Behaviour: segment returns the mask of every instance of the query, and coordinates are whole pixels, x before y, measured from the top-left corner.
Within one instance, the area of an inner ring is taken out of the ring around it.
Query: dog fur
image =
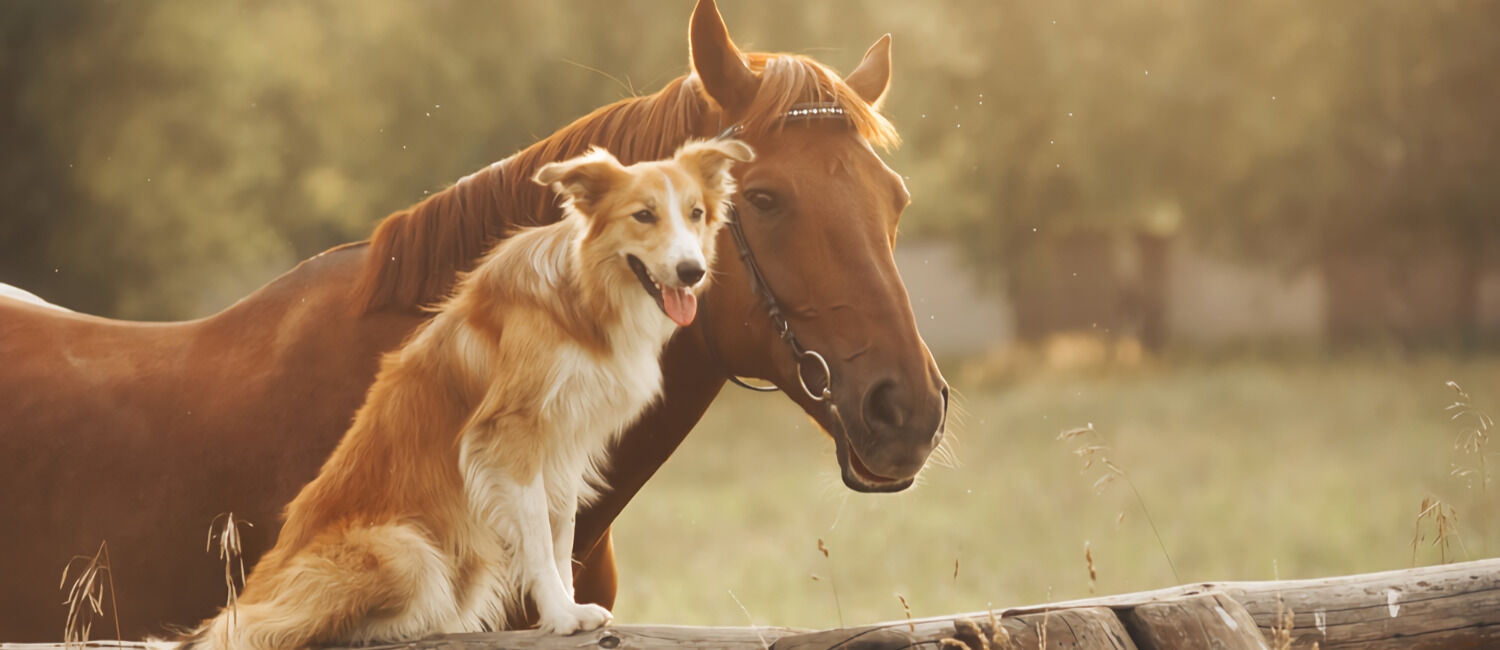
[[[254,568],[235,606],[204,622],[180,647],[254,649],[404,641],[435,634],[508,628],[506,614],[530,593],[545,631],[565,634],[599,627],[611,619],[607,609],[573,602],[571,556],[575,512],[580,499],[592,499],[606,444],[660,394],[660,350],[682,320],[690,321],[713,259],[715,234],[726,218],[733,183],[729,167],[752,158],[751,148],[735,139],[687,143],[671,159],[623,166],[603,149],[542,167],[534,180],[554,187],[565,202],[565,216],[557,224],[521,231],[495,247],[401,348],[388,354],[350,429],[314,480],[290,503],[277,544]]]

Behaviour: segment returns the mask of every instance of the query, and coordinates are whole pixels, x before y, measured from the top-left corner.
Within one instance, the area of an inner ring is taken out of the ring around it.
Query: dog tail
[[[198,628],[187,633],[177,638],[174,645],[170,646],[174,650],[208,650],[209,647],[207,643],[208,632],[216,618],[208,620]],[[152,642],[151,646],[156,645]]]
[[[168,646],[147,645],[150,650],[170,648],[174,650],[262,650],[304,648],[312,644],[314,629],[303,622],[276,616],[271,607],[264,603],[247,604],[242,602],[231,608],[224,609],[216,616],[203,622],[200,626],[178,637]]]
[[[199,627],[175,638],[173,650],[224,650],[255,647],[246,644],[243,632],[240,625],[245,622],[241,615],[245,613],[241,607],[236,606],[234,610],[225,609],[213,618],[205,620]]]
[[[416,616],[404,624],[371,627],[371,623],[399,617],[414,598],[437,599],[433,594],[418,595],[424,590],[447,593],[451,588],[447,566],[426,536],[409,525],[386,525],[369,528],[350,528],[305,547],[291,558],[264,571],[258,566],[244,594],[232,605],[177,640],[177,650],[284,650],[334,642],[358,644],[374,639],[398,641],[421,636],[440,630],[437,618]],[[435,582],[432,575],[446,576]]]

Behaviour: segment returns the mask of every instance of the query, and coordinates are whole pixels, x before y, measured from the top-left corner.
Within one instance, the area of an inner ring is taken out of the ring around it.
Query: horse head
[[[877,111],[891,79],[890,36],[879,38],[854,71],[842,79],[820,63],[792,54],[742,54],[734,45],[712,0],[701,0],[689,27],[693,74],[701,90],[719,109],[723,125],[755,148],[756,161],[735,167],[740,190],[733,200],[737,222],[720,234],[717,282],[705,298],[704,341],[729,374],[769,380],[799,404],[834,441],[844,484],[860,492],[891,492],[908,488],[945,433],[948,388],[920,334],[893,256],[899,217],[911,199],[900,176],[882,161],[875,148],[895,145],[895,130]]]

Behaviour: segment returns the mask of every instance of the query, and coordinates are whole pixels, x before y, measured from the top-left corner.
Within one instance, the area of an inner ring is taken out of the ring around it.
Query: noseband
[[[842,420],[836,406],[831,399],[832,377],[830,368],[823,355],[802,345],[792,330],[779,302],[769,286],[741,225],[737,208],[731,201],[727,226],[731,232],[741,261],[746,269],[751,289],[764,304],[775,332],[791,351],[796,364],[799,383],[809,399],[816,403],[826,403],[831,415],[842,425]],[[782,118],[783,123],[821,119],[849,120],[844,109],[836,103],[795,104]],[[813,363],[823,374],[822,388],[816,392],[809,383],[803,369]],[[778,390],[775,386],[758,387],[746,383],[730,372],[729,380],[739,386],[759,392],[772,392]],[[744,129],[742,124],[735,124],[724,130],[717,138],[721,139],[736,136]]]

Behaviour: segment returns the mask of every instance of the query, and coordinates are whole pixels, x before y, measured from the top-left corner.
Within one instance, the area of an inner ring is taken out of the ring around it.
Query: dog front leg
[[[537,471],[526,483],[513,482],[515,511],[512,528],[518,536],[518,560],[523,564],[523,574],[538,611],[541,628],[544,632],[567,635],[580,630],[593,630],[611,621],[610,611],[596,605],[581,605],[574,602],[571,591],[571,569],[566,585],[556,560],[554,539],[549,520],[548,498],[541,473]]]
[[[554,487],[556,492],[551,503],[551,518],[554,559],[569,602],[577,602],[574,586],[574,567],[572,559],[572,550],[575,533],[578,504],[578,486],[576,482],[569,481]]]

